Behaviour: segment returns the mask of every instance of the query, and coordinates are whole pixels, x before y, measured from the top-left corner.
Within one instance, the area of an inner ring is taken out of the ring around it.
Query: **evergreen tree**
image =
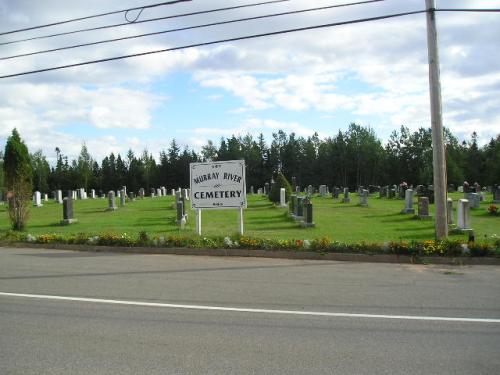
[[[27,223],[29,212],[29,205],[31,201],[32,187],[32,170],[30,156],[27,148],[25,144],[21,139],[17,129],[14,129],[5,146],[3,170],[4,170],[6,187],[8,191],[9,203],[9,216],[13,229],[20,231],[24,229]]]
[[[274,183],[269,194],[269,200],[275,203],[280,203],[280,194],[281,188],[285,188],[285,199],[287,203],[292,192],[292,189],[290,184],[284,175],[280,172],[277,172],[274,178]]]

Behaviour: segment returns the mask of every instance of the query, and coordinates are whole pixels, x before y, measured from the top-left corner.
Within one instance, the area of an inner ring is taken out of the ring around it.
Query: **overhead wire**
[[[426,10],[421,10],[417,11],[413,11],[366,18],[316,25],[304,27],[288,29],[271,32],[221,39],[213,41],[196,43],[175,47],[119,56],[81,62],[28,71],[0,76],[0,79],[10,78],[15,77],[39,73],[53,71],[75,67],[125,59],[161,53],[174,51],[219,44],[223,43],[261,38],[263,37],[279,35],[303,31],[334,27],[352,24],[363,23],[411,15],[426,13]]]
[[[151,36],[169,33],[189,30],[224,25],[234,23],[243,22],[262,19],[303,13],[330,9],[364,4],[381,1],[382,0],[371,0],[369,1],[365,1],[332,5],[320,7],[304,9],[292,11],[276,13],[224,21],[215,22],[211,23],[172,29],[136,35],[116,38],[62,47],[26,53],[4,57],[0,57],[0,61],[48,53],[65,50],[102,44]]]
[[[0,32],[0,36],[5,35],[44,28],[85,20],[95,18],[116,14],[122,13],[126,13],[134,10],[141,10],[141,12],[146,9],[168,5],[173,5],[179,3],[193,1],[191,0],[170,0],[170,1],[159,3],[142,6],[114,11],[97,14],[88,16],[80,17],[62,21],[59,21],[47,24],[29,27],[10,31]]]
[[[183,13],[137,21],[133,23],[128,22],[94,27],[75,30],[33,37],[5,42],[1,42],[0,45],[5,45],[24,42],[69,35],[91,31],[95,31],[118,27],[124,26],[135,25],[144,23],[177,18],[219,12],[239,9],[258,6],[287,2],[292,0],[269,0],[262,2],[254,3],[228,7],[219,8],[193,12]],[[372,2],[385,1],[383,0],[370,0]]]

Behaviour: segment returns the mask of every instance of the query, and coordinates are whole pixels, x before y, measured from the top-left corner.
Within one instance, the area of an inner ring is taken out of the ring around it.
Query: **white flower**
[[[462,249],[462,253],[464,254],[468,254],[470,253],[470,249],[468,248],[467,244],[461,244]]]
[[[311,247],[311,244],[309,240],[304,240],[303,243],[303,247],[307,249]]]
[[[225,237],[224,240],[224,245],[227,247],[231,247],[233,246],[233,242],[232,241],[229,237]]]
[[[26,241],[29,242],[34,242],[36,241],[36,237],[31,235],[32,234],[28,234],[26,237]]]

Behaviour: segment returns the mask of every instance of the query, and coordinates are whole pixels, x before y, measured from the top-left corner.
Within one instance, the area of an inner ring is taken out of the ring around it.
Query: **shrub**
[[[486,243],[480,243],[474,242],[476,243],[469,243],[468,246],[470,253],[471,256],[482,257],[486,256],[491,255],[493,254],[493,250],[492,246]]]
[[[282,173],[277,173],[277,174],[274,179],[274,183],[272,187],[269,195],[269,199],[273,202],[276,203],[280,203],[280,190],[281,188],[285,188],[285,199],[287,203],[292,192],[292,189],[290,184]]]
[[[499,208],[495,205],[494,206],[493,204],[488,207],[488,213],[491,215],[496,216],[500,214]]]

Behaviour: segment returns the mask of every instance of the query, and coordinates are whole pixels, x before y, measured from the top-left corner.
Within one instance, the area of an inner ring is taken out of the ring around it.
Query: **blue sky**
[[[84,141],[97,160],[113,151],[125,154],[129,148],[138,154],[146,148],[156,157],[174,138],[182,145],[198,150],[211,139],[216,143],[224,136],[264,133],[268,141],[278,129],[308,137],[316,132],[322,137],[332,136],[353,122],[373,127],[383,142],[393,130],[405,125],[413,129],[430,126],[425,15],[419,14],[389,20],[324,29],[191,49],[39,74],[0,80],[0,145],[2,149],[12,129],[16,126],[32,152],[41,148],[52,162],[58,146],[66,156],[76,157]],[[500,132],[500,79],[498,39],[500,32],[500,14],[439,13],[437,17],[440,44],[444,123],[461,139],[476,131],[482,144]],[[140,52],[262,32],[424,9],[425,0],[387,0],[376,3],[170,34],[5,61],[0,64],[0,75],[8,74],[56,65]],[[149,23],[30,42],[0,46],[1,56],[179,27],[285,11],[346,3],[340,0],[290,0],[276,4]],[[134,0],[116,1],[60,1],[0,0],[0,32],[81,16],[154,3]],[[194,0],[183,4],[144,10],[141,19],[257,2],[250,0]],[[0,42],[50,33],[123,21],[123,14],[53,28],[0,36]],[[437,0],[438,7],[491,8],[500,7],[500,0]]]

